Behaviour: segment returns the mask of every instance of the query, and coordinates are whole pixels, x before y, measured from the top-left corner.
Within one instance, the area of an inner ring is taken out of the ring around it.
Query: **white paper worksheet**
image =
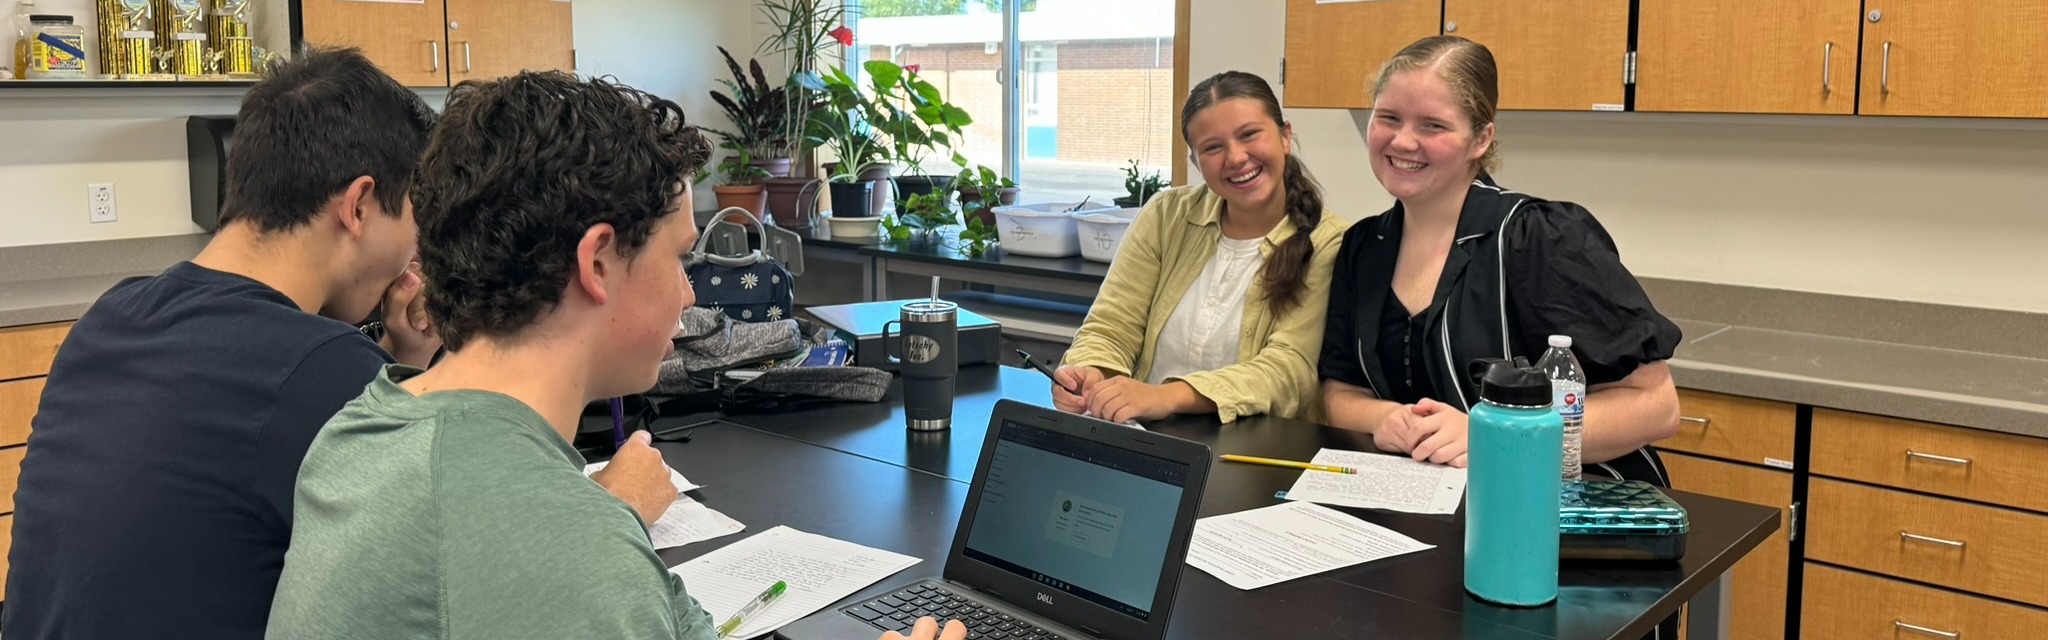
[[[646,528],[654,549],[666,549],[737,533],[745,529],[743,524],[687,496],[678,496],[675,502],[654,522]]]
[[[672,467],[669,469],[671,482],[675,485],[677,493],[681,493],[701,488],[701,486],[694,483],[685,477]],[[583,473],[588,476],[606,467],[610,461],[599,462],[588,464]]]
[[[716,624],[723,622],[778,580],[787,582],[786,595],[736,628],[731,638],[750,638],[762,635],[817,611],[903,569],[920,562],[917,558],[800,531],[784,526],[778,526],[669,569],[682,578],[689,594],[695,597]]]
[[[1324,448],[1313,458],[1313,464],[1344,466],[1356,469],[1356,475],[1320,471],[1305,471],[1283,497],[1289,500],[1427,514],[1452,514],[1462,501],[1467,483],[1467,470],[1412,460],[1406,457]]]
[[[1259,509],[1198,519],[1186,562],[1190,565],[1240,589],[1249,590],[1364,562],[1434,548],[1398,533],[1323,506],[1304,502],[1291,502]]]

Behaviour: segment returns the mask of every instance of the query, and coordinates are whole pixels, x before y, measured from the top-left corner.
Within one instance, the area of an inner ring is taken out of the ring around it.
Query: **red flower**
[[[854,34],[851,29],[845,26],[840,26],[827,33],[843,46],[854,46]]]
[[[909,65],[906,65],[902,68],[906,71],[910,73],[917,73],[921,71],[921,65],[913,64]]]

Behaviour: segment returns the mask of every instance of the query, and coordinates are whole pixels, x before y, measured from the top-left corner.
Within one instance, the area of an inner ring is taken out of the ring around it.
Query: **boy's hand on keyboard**
[[[885,632],[879,640],[965,640],[968,630],[959,620],[948,621],[943,628],[943,632],[935,619],[930,617],[923,617],[918,620],[907,638],[895,631]]]

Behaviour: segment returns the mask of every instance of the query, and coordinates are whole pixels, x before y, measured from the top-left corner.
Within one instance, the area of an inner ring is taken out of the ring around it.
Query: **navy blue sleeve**
[[[1352,226],[1347,232],[1334,264],[1327,311],[1327,319],[1318,361],[1318,375],[1320,379],[1333,380],[1360,387],[1368,387],[1367,373],[1361,368],[1355,332],[1359,330],[1355,316],[1359,289],[1362,285],[1358,256],[1373,221],[1369,220]]]
[[[321,428],[348,402],[359,396],[384,365],[393,361],[381,348],[361,334],[343,334],[311,350],[295,370],[279,386],[275,408],[258,441],[255,459],[252,464],[252,486],[265,502],[267,516],[273,515],[287,528],[291,521],[296,476],[310,444]]]
[[[1548,335],[1571,335],[1574,353],[1584,367],[1590,384],[1612,383],[1623,379],[1642,364],[1669,359],[1681,341],[1681,329],[1656,310],[1633,274],[1622,264],[1615,242],[1590,212],[1575,203],[1539,201],[1525,210],[1508,229],[1505,284],[1518,341],[1515,353],[1540,354],[1545,350]]]

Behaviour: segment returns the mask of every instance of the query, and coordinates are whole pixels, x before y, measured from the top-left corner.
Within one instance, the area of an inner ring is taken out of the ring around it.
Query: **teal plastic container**
[[[1528,607],[1547,605],[1557,598],[1560,542],[1560,502],[1563,425],[1558,413],[1551,410],[1550,382],[1539,371],[1495,360],[1474,362],[1474,373],[1481,373],[1481,401],[1468,415],[1468,483],[1464,588],[1479,600],[1505,605]]]

